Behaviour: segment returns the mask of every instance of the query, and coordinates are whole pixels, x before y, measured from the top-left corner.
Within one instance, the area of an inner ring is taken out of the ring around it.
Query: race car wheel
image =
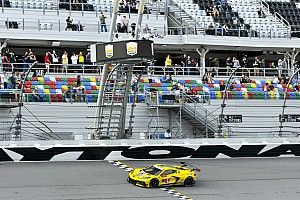
[[[194,185],[195,181],[192,177],[187,177],[184,182],[184,185],[188,187]]]
[[[151,179],[149,185],[150,188],[154,188],[158,187],[159,183],[160,182],[156,179]]]

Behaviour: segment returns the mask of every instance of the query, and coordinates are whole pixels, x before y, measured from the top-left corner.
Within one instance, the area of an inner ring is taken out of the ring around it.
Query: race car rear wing
[[[192,172],[193,171],[201,172],[201,169],[191,164],[189,164],[185,162],[180,162],[182,168],[183,167],[190,167]]]

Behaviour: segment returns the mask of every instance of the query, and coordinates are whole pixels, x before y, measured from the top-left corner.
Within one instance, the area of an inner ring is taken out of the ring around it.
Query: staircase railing
[[[275,12],[275,16],[278,20],[279,18],[279,22],[280,20],[284,26],[285,25],[288,29],[290,31],[291,30],[291,26],[289,22],[277,12]]]
[[[287,29],[287,33],[290,38],[291,35],[291,26],[289,22],[281,15],[277,12],[276,12],[273,14],[271,13],[269,4],[266,1],[262,0],[261,3],[261,8],[264,10],[262,11],[272,15],[284,25]]]
[[[183,26],[182,19],[181,17],[180,21],[181,19],[180,25],[181,23],[181,27],[182,29],[185,28],[187,32],[187,34],[196,34],[196,30],[195,32],[196,27],[195,26],[197,25],[193,26],[189,26],[191,25],[187,22],[184,23],[187,25]],[[174,0],[172,0],[173,5],[177,6],[179,8],[180,12],[182,12],[189,16],[191,19],[195,21],[195,24],[199,23],[198,22],[192,15],[182,8],[182,7],[179,2],[178,2]]]
[[[216,133],[217,131],[218,119],[219,121],[218,116],[216,116],[212,115],[212,112],[211,112],[205,108],[197,101],[192,97],[184,94],[183,93],[182,109],[187,113],[190,115],[200,123],[204,125],[205,129],[206,137],[208,137],[208,133],[211,132]],[[206,99],[206,97],[204,94],[204,99]]]

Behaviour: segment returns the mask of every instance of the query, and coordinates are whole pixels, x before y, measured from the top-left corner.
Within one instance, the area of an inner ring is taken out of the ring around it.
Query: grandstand
[[[169,3],[147,1],[140,36],[154,41],[155,60],[141,73],[143,66],[135,66],[133,74],[142,73],[141,80],[135,85],[138,76],[134,74],[130,90],[126,92],[123,75],[117,79],[108,81],[108,92],[112,97],[107,96],[106,103],[116,100],[113,107],[120,107],[123,98],[128,94],[126,126],[122,138],[162,138],[166,129],[171,129],[174,138],[233,137],[299,137],[297,121],[281,121],[281,114],[296,115],[299,110],[298,101],[300,99],[299,78],[296,73],[290,85],[286,82],[298,70],[297,57],[299,52],[297,15],[299,2],[292,0],[273,1],[247,0],[173,0]],[[24,83],[24,95],[23,122],[24,140],[35,139],[93,139],[95,115],[103,66],[88,62],[77,64],[62,64],[61,57],[58,64],[44,64],[44,56],[46,52],[57,51],[60,58],[64,51],[87,54],[90,44],[107,41],[108,34],[101,31],[99,19],[101,12],[107,17],[106,24],[110,28],[112,13],[112,2],[107,0],[91,0],[78,2],[49,0],[35,0],[29,1],[13,0],[3,1],[2,10],[0,14],[1,44],[7,44],[2,49],[3,60],[1,64],[10,77],[15,72],[22,74],[27,69],[22,57],[29,48],[34,48],[39,64],[34,68],[35,72],[44,70],[45,75],[31,75]],[[14,95],[7,95],[8,89],[1,89],[1,114],[0,129],[3,130],[2,140],[16,140],[14,135],[18,120],[19,92],[21,87],[14,87],[10,78],[9,91]],[[135,1],[127,5],[120,5],[119,13],[129,18],[128,33],[114,32],[115,36],[114,40],[124,40],[131,39],[138,16]],[[229,76],[235,68],[226,64],[226,57],[236,57],[243,67],[228,81]],[[69,15],[79,28],[72,31],[66,30],[66,19]],[[119,137],[110,126],[100,125],[107,130],[107,139],[114,139]],[[224,120],[221,113],[222,108],[226,117],[235,116],[242,116],[241,120],[233,121]],[[165,57],[170,54],[173,62],[171,67],[165,66]],[[191,67],[184,55],[188,55],[195,59],[195,65]],[[11,57],[7,49],[20,59],[14,62],[5,60]],[[119,124],[118,119],[101,120],[101,123]],[[255,56],[260,58],[259,65],[254,66]],[[113,113],[108,108],[107,115],[111,117]],[[5,77],[1,75],[1,88]],[[230,89],[225,93],[226,82]],[[217,57],[219,64],[211,61]],[[226,98],[226,106],[222,102],[222,98]],[[250,78],[246,82],[241,79],[245,77]],[[284,60],[284,64],[279,64],[279,59]],[[139,88],[134,96],[134,87]],[[209,76],[208,80],[203,79],[204,75]],[[81,75],[79,84],[77,75]],[[259,114],[263,108],[264,115]],[[248,62],[243,64],[244,57]],[[283,106],[286,99],[287,106]]]

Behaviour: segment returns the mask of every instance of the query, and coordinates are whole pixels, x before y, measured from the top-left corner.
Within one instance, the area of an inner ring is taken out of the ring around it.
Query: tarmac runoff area
[[[259,200],[263,199],[270,200],[298,200],[300,197],[300,158],[266,158],[262,159],[233,159],[189,160],[188,162],[194,165],[201,167],[202,171],[199,175],[199,179],[193,187],[179,187],[169,188],[169,190],[175,189],[175,192],[165,191],[161,188],[155,189],[147,189],[134,186],[126,181],[128,172],[108,162],[47,162],[25,163],[0,163],[0,200],[92,200],[103,199],[138,200],[142,199],[161,200],[175,200],[181,198],[175,195],[179,193],[184,195],[190,199],[199,200]],[[133,167],[147,166],[156,163],[175,164],[180,162],[180,160],[169,160],[167,161],[124,161],[123,163]]]

